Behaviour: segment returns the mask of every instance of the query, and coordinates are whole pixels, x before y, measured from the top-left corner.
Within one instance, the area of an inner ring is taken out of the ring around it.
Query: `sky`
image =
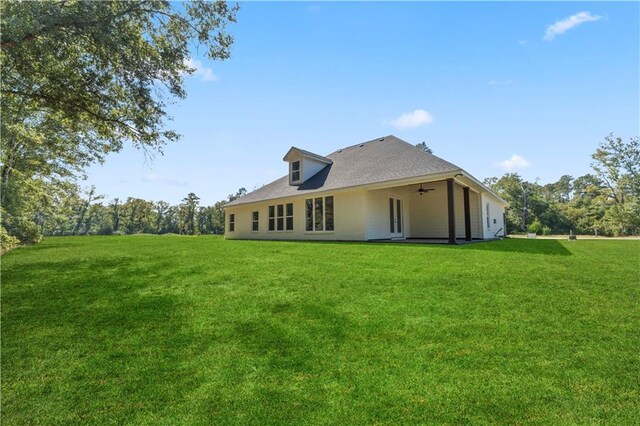
[[[90,167],[84,186],[94,185],[108,199],[134,197],[177,204],[191,191],[200,197],[202,206],[212,204],[243,187],[250,191],[287,174],[288,168],[282,158],[292,145],[324,156],[343,147],[392,134],[414,145],[424,140],[436,155],[461,167],[480,180],[510,172],[518,173],[527,180],[550,184],[566,173],[576,177],[590,172],[591,155],[610,132],[627,140],[640,134],[640,2],[348,2],[318,3],[300,2],[242,2],[236,23],[228,28],[235,39],[231,59],[212,62],[194,47],[192,63],[199,70],[185,81],[188,97],[169,107],[173,120],[166,125],[182,134],[182,140],[165,146],[164,153],[149,161],[142,151],[129,147],[109,156],[104,164]]]

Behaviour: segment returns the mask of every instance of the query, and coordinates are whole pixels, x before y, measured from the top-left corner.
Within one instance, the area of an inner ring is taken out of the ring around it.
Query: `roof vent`
[[[341,149],[337,151],[339,152],[337,153],[340,153],[344,150]]]
[[[384,141],[384,138],[380,138],[379,141]]]
[[[359,147],[363,147],[364,145],[365,144],[360,144]]]

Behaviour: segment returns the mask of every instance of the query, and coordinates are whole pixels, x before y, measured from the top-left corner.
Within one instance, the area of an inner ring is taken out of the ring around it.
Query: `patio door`
[[[389,199],[389,212],[390,218],[389,222],[390,230],[390,234],[391,238],[402,238],[404,234],[403,228],[402,213],[403,209],[402,202],[401,198],[391,197]]]

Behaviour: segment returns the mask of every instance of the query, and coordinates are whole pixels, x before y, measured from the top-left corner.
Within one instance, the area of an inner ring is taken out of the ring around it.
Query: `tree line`
[[[608,135],[592,156],[593,161],[591,165],[593,172],[576,178],[565,174],[555,182],[543,185],[523,180],[517,173],[509,173],[499,178],[496,177],[485,179],[484,183],[509,203],[506,215],[508,233],[527,232],[542,234],[566,234],[572,232],[579,234],[592,234],[614,236],[640,235],[640,142],[638,137],[631,138],[627,143],[622,138]]]
[[[22,221],[17,226],[8,219],[7,230],[11,235],[17,235],[22,243],[38,242],[42,236],[113,235],[136,234],[166,234],[170,233],[186,235],[215,234],[224,234],[224,216],[223,205],[247,193],[243,188],[210,206],[200,206],[200,199],[195,193],[189,193],[177,206],[163,201],[156,202],[128,196],[126,200],[115,198],[109,202],[103,202],[104,196],[97,194],[94,186],[84,190],[73,189],[69,191],[47,210],[37,212],[31,219],[26,227]]]

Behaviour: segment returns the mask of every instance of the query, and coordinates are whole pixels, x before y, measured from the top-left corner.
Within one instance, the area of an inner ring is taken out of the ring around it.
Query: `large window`
[[[253,213],[252,211],[252,231],[256,232],[259,231],[259,213],[258,211],[254,211]]]
[[[235,214],[230,214],[229,217],[229,232],[234,232],[235,228]]]
[[[286,204],[281,204],[269,206],[268,210],[269,214],[269,231],[282,231],[286,230],[289,231],[293,230],[293,203],[288,203]]]
[[[305,200],[305,230],[310,232],[315,231],[319,232],[324,231],[334,231],[334,200],[332,195],[327,197],[319,197]]]
[[[300,172],[301,174],[300,165],[300,161],[295,161],[291,163],[291,182],[296,182],[300,181]]]

